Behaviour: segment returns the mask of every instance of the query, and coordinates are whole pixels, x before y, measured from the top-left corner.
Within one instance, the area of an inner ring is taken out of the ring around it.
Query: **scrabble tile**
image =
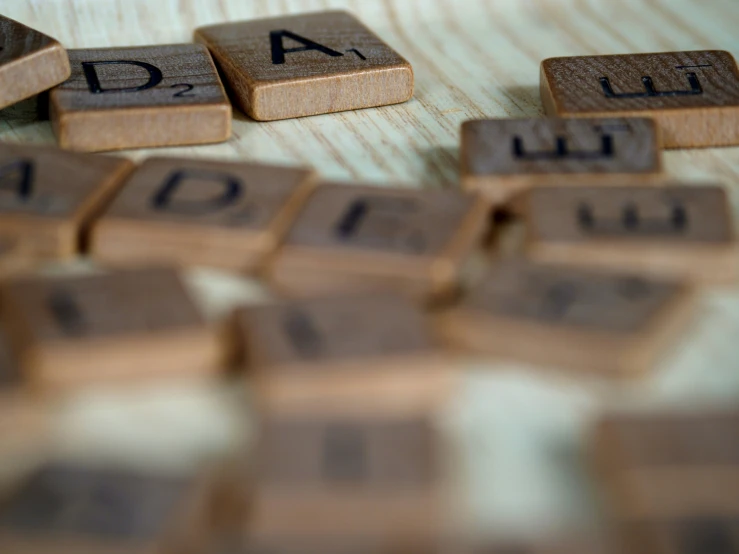
[[[164,261],[184,265],[202,265],[240,271],[255,271],[272,254],[285,234],[298,209],[313,186],[313,172],[308,170],[249,164],[167,158],[149,158],[130,176],[122,190],[93,229],[91,241],[93,255],[102,262],[120,264]]]
[[[45,552],[91,554],[134,554],[195,552],[196,547],[204,542],[208,503],[208,488],[206,480],[143,474],[114,470],[85,468],[76,466],[52,464],[44,467],[28,479],[0,508],[0,551],[32,554]]]
[[[721,51],[695,51],[605,56],[589,56],[547,59],[541,65],[541,94],[546,115],[586,117],[626,117],[638,115],[655,118],[663,132],[664,147],[669,148],[682,148],[739,145],[739,68],[730,53]]]
[[[696,295],[690,286],[671,281],[663,281],[626,274],[615,274],[532,263],[521,260],[497,262],[481,282],[456,306],[439,315],[438,325],[452,345],[500,358],[573,370],[588,371],[608,376],[632,375],[649,369],[672,343],[690,320]]]
[[[661,139],[654,121],[643,118],[619,119],[534,118],[528,119],[500,119],[469,121],[463,124],[461,154],[463,184],[467,190],[479,190],[495,201],[503,201],[516,192],[534,185],[568,184],[642,184],[662,181]]]
[[[16,238],[24,242],[30,256],[55,259],[68,259],[79,253],[81,234],[97,213],[116,191],[125,176],[133,167],[132,162],[120,158],[71,153],[51,147],[0,144],[0,234],[9,238]]]
[[[309,538],[319,536],[336,536],[337,530],[350,536],[370,535],[380,538],[421,537],[437,526],[444,495],[439,438],[427,416],[398,417],[385,414],[336,416],[317,414],[286,415],[263,414],[255,459],[255,478],[248,528],[254,538],[293,534]]]
[[[135,380],[201,376],[215,372],[221,357],[219,339],[206,324],[185,290],[176,272],[163,267],[115,272],[109,274],[58,278],[30,277],[11,281],[0,288],[3,309],[1,315],[22,368],[34,386],[60,388]]]
[[[441,349],[424,314],[406,297],[393,293],[344,295],[283,302],[240,309],[236,314],[237,337],[244,350],[244,360],[261,405],[272,411],[293,411],[323,409],[330,404],[334,410],[393,413],[427,412],[438,408],[454,391],[456,379],[450,357]]]
[[[0,14],[0,84],[0,109],[40,93],[57,85],[67,79],[71,72],[69,61],[64,48],[54,39]]]
[[[734,283],[739,277],[739,246],[736,239],[730,204],[724,189],[712,186],[674,186],[670,187],[558,187],[533,189],[522,197],[518,202],[525,219],[527,233],[526,242],[529,256],[539,261],[587,266],[642,273],[669,278],[680,278],[702,283]]]
[[[207,45],[225,75],[240,108],[253,119],[264,121],[285,119],[400,103],[408,100],[413,96],[414,79],[412,66],[351,14],[340,10],[216,25],[197,29],[195,39]]]
[[[449,190],[417,190],[341,184],[327,184],[320,187],[311,195],[277,254],[269,272],[274,285],[283,291],[293,294],[315,294],[361,289],[393,288],[421,297],[436,297],[445,295],[456,286],[466,262],[470,258],[483,234],[488,216],[488,205],[481,198]]]
[[[718,411],[696,412],[653,414],[625,414],[608,416],[598,427],[593,443],[594,458],[610,510],[620,518],[674,521],[702,517],[739,516],[739,410]]]
[[[739,554],[739,517],[709,517],[687,518],[664,521],[638,521],[623,527],[623,548],[618,554]]]
[[[50,107],[54,131],[61,147],[70,150],[94,152],[119,149],[216,143],[227,140],[231,132],[231,108],[215,67],[207,49],[194,43],[137,47],[69,50],[72,72],[70,79],[50,93]]]

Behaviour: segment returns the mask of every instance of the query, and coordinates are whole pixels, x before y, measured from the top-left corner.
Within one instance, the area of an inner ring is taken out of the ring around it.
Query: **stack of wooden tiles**
[[[241,486],[250,506],[240,527],[248,540],[278,548],[299,542],[360,544],[419,540],[440,525],[445,493],[439,433],[434,426],[434,418],[454,388],[455,379],[445,354],[440,350],[423,315],[404,295],[386,293],[323,297],[245,308],[236,314],[239,343],[243,345],[242,359],[252,378],[260,421],[255,464],[241,474]]]

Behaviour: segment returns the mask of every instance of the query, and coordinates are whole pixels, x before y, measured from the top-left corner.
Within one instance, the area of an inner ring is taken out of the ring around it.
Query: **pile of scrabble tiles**
[[[192,554],[476,551],[530,553],[728,554],[739,552],[739,411],[630,415],[604,414],[589,453],[612,523],[600,536],[529,545],[481,544],[453,529],[443,451],[433,417],[455,392],[460,356],[505,359],[616,379],[647,373],[690,326],[699,293],[707,287],[736,284],[739,261],[729,201],[721,186],[679,186],[662,173],[662,149],[739,145],[739,72],[731,54],[713,51],[549,59],[542,63],[541,99],[549,118],[465,122],[461,132],[461,188],[428,190],[323,182],[314,170],[199,159],[149,158],[140,163],[91,152],[224,141],[230,136],[232,109],[218,70],[238,107],[255,120],[266,121],[402,103],[413,95],[412,66],[349,13],[331,12],[212,26],[195,31],[196,44],[66,51],[53,39],[0,15],[0,109],[48,90],[51,121],[60,147],[0,144],[0,309],[3,337],[0,367],[0,453],[44,431],[38,407],[50,395],[64,395],[89,386],[217,376],[237,367],[255,391],[260,436],[255,453],[188,479],[48,463],[0,500],[0,553]],[[241,307],[217,325],[205,321],[180,279],[181,268],[205,266],[260,278],[274,290],[275,302]],[[83,255],[105,271],[62,277],[43,276],[37,268]]]

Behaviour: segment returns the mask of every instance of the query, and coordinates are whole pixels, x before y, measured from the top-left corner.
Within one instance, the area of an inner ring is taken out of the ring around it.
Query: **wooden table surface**
[[[413,63],[417,81],[415,99],[404,105],[271,123],[257,123],[236,112],[233,139],[221,145],[126,152],[137,160],[148,155],[200,156],[312,165],[328,178],[348,178],[431,187],[453,186],[457,183],[459,126],[472,118],[541,116],[538,86],[540,60],[553,56],[723,48],[739,56],[739,2],[728,0],[156,0],[4,0],[1,12],[54,36],[68,47],[143,45],[190,41],[194,27],[213,23],[305,11],[345,8],[354,12]],[[604,407],[683,406],[739,402],[739,288],[707,292],[692,332],[654,373],[638,383],[618,384],[506,363],[473,363],[461,368],[463,389],[439,420],[448,437],[451,473],[473,523],[481,529],[528,533],[579,526],[594,520],[597,512],[581,456],[590,423]],[[249,428],[238,386],[183,386],[95,392],[56,403],[53,455],[168,468],[188,468],[243,443]],[[668,152],[666,158],[669,173],[686,181],[718,180],[732,191],[735,211],[739,216],[739,148]],[[189,280],[208,313],[217,318],[237,302],[254,300],[266,295],[257,283],[208,271],[192,271]],[[0,112],[0,141],[53,143],[49,122],[36,120],[29,103]]]

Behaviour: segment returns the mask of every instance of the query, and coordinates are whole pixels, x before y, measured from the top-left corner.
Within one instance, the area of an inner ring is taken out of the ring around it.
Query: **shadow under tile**
[[[515,86],[506,88],[506,92],[516,103],[522,110],[522,116],[529,117],[541,117],[545,116],[544,110],[540,96],[540,89],[538,85],[534,86]]]

